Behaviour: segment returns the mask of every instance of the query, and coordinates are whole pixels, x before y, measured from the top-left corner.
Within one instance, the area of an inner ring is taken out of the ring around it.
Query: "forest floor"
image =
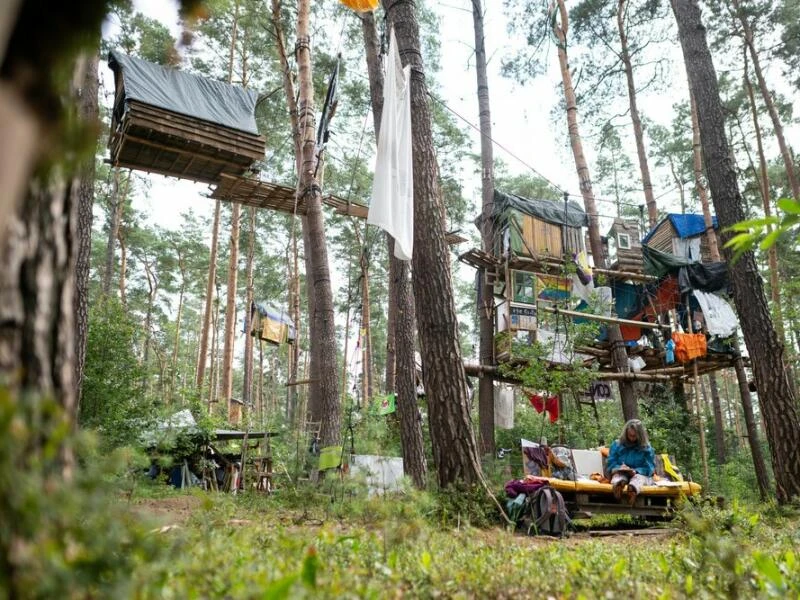
[[[440,507],[425,494],[387,499],[356,498],[332,501],[330,497],[308,490],[282,496],[210,494],[198,491],[182,492],[147,485],[132,496],[131,504],[152,535],[163,536],[164,546],[171,546],[168,578],[155,596],[253,598],[338,597],[389,597],[502,598],[517,597],[590,598],[621,594],[633,598],[731,597],[797,597],[800,593],[800,517],[770,506],[691,510],[671,522],[648,527],[641,523],[619,518],[578,522],[578,530],[563,539],[512,534],[500,525],[469,526],[465,517],[443,519]]]

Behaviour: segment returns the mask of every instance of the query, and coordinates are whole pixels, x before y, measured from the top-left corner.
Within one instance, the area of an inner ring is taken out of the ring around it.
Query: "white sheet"
[[[410,94],[410,67],[402,65],[393,28],[390,33],[390,39],[384,88],[384,100],[379,137],[371,203],[369,208],[367,222],[383,229],[395,239],[395,256],[402,260],[411,260],[413,247],[413,181]]]

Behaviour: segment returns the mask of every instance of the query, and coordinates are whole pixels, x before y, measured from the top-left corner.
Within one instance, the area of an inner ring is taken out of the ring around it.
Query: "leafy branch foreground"
[[[338,497],[289,486],[273,496],[166,493],[167,487],[139,483],[126,494],[120,489],[131,480],[108,475],[125,471],[119,455],[109,465],[91,452],[91,444],[78,449],[84,464],[68,482],[59,476],[59,446],[71,441],[58,410],[32,402],[18,404],[0,389],[0,558],[0,598],[113,598],[492,597],[593,597],[623,594],[627,597],[796,597],[800,591],[800,571],[797,564],[798,518],[767,509],[766,518],[737,506],[725,511],[691,508],[677,521],[674,535],[593,539],[584,531],[563,540],[523,537],[498,527],[473,528],[465,515],[480,515],[451,496],[412,492],[392,497],[367,499],[350,491]],[[182,511],[161,509],[181,504]]]

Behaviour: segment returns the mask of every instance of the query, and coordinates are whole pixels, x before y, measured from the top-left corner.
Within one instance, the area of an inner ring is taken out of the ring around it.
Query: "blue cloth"
[[[675,345],[674,341],[670,338],[665,345],[665,360],[666,364],[671,364],[675,362],[675,357],[674,353]]]
[[[623,463],[633,469],[639,474],[650,477],[654,474],[655,468],[655,454],[654,449],[649,445],[643,448],[637,444],[620,444],[619,440],[615,440],[610,449],[606,465],[609,473],[613,473],[613,470],[619,468]]]

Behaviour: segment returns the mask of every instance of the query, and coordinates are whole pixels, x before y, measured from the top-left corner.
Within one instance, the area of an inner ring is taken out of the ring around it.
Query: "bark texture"
[[[589,221],[588,230],[594,265],[600,267],[606,265],[599,228],[599,219],[591,181],[590,173],[583,149],[579,128],[577,114],[578,107],[567,56],[568,15],[564,0],[558,0],[557,5],[560,20],[553,20],[553,32],[558,42],[558,55],[564,89],[569,136],[584,205]],[[629,371],[627,353],[622,342],[622,337],[619,326],[611,324],[608,327],[608,334],[613,350],[612,359],[619,373]],[[618,385],[625,419],[638,418],[638,404],[633,381],[619,381]]]
[[[452,291],[449,252],[445,239],[445,213],[439,183],[439,173],[433,143],[430,107],[420,47],[419,28],[415,5],[404,0],[384,0],[389,26],[394,26],[402,62],[411,65],[411,101],[414,190],[414,216],[413,287],[423,368],[423,376],[428,402],[432,448],[440,487],[444,488],[457,483],[472,485],[483,483],[474,434],[471,425],[468,402],[469,397],[460,348],[458,324]]]
[[[472,0],[472,7],[474,28],[477,89],[481,138],[482,207],[481,214],[481,229],[482,249],[488,253],[492,254],[492,227],[491,214],[493,206],[494,187],[493,152],[490,104],[486,59],[482,4],[480,0]],[[479,361],[481,365],[494,365],[494,301],[493,286],[486,284],[485,272],[480,270],[481,288],[479,312]],[[493,378],[480,375],[478,384],[480,441],[480,453],[484,455],[495,453],[494,422],[494,389]]]
[[[76,329],[75,346],[75,370],[76,402],[80,401],[85,361],[89,317],[88,312],[88,298],[94,195],[95,163],[94,152],[89,152],[80,171],[77,195],[76,223],[75,306]],[[96,52],[91,52],[84,57],[84,75],[79,94],[79,114],[83,123],[96,135],[98,131],[98,56]]]
[[[78,181],[52,171],[46,179],[31,182],[26,198],[2,227],[0,253],[0,375],[14,389],[50,395],[62,405],[69,416],[74,419],[77,406],[75,382],[75,316],[74,308],[75,280],[75,236]]]
[[[426,486],[427,468],[422,430],[422,421],[417,402],[416,390],[415,337],[414,333],[415,325],[414,303],[408,261],[401,261],[394,256],[394,240],[387,234],[389,265],[386,386],[387,393],[395,393],[399,419],[405,474],[411,478],[415,486],[421,489]],[[362,30],[365,46],[375,131],[379,136],[383,104],[383,79],[378,52],[379,45],[373,12],[362,14]]]
[[[209,257],[209,264],[203,320],[201,328],[198,360],[196,372],[196,385],[199,391],[202,387],[205,375],[206,364],[208,360],[208,348],[209,338],[212,327],[212,313],[215,302],[214,296],[216,279],[216,268],[221,208],[221,203],[218,199],[215,204],[215,208],[212,228],[211,243]]]
[[[791,390],[784,366],[784,349],[776,333],[769,312],[761,278],[752,252],[747,252],[729,266],[734,300],[740,316],[746,346],[751,357],[775,472],[778,502],[784,503],[800,495],[800,423],[796,400]],[[715,72],[696,0],[676,0],[676,13],[687,72],[697,105],[701,139],[711,193],[721,230],[745,219],[743,205],[725,131],[724,115]],[[727,232],[723,232],[723,242],[732,235]],[[730,250],[726,250],[726,258],[730,259]]]
[[[648,214],[648,222],[650,228],[654,227],[658,220],[658,211],[653,189],[644,141],[643,129],[637,103],[636,90],[625,23],[625,15],[627,11],[627,0],[618,0],[617,23],[621,46],[620,58],[623,64],[626,78],[631,120],[633,126],[642,183]]]
[[[311,259],[312,270],[309,274],[308,283],[313,290],[314,302],[310,333],[314,355],[318,358],[316,370],[312,368],[312,377],[316,378],[321,421],[320,436],[322,448],[341,444],[341,408],[338,393],[337,347],[335,333],[334,310],[321,199],[321,190],[315,175],[317,160],[316,155],[314,95],[311,67],[311,53],[309,31],[310,0],[300,0],[298,4],[296,57],[298,68],[299,98],[297,108],[298,128],[302,133],[301,144],[298,149],[301,161],[299,175],[300,193],[307,209],[306,218],[308,238],[306,253]]]

